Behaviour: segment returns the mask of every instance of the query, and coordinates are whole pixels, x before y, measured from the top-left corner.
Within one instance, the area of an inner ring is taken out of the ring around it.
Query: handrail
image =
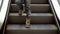
[[[56,23],[56,24],[58,28],[58,32],[59,34],[60,26],[60,6],[58,2],[58,0],[49,0],[51,6],[52,12],[53,12]]]
[[[1,32],[0,30],[1,33],[0,34],[5,34],[6,26],[7,22],[6,24],[7,20],[9,11],[10,1],[11,0],[4,0],[1,8],[0,17],[0,26]]]

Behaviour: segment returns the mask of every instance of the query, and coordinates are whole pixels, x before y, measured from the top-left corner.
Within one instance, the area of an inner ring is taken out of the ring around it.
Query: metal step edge
[[[51,13],[31,13],[31,16],[53,16],[53,14]],[[9,13],[10,16],[19,16],[19,14],[17,13]],[[23,14],[22,15],[22,16],[26,16],[26,13],[25,13]]]
[[[30,6],[51,6],[48,4],[30,4]],[[10,4],[13,5],[18,5],[16,4]]]

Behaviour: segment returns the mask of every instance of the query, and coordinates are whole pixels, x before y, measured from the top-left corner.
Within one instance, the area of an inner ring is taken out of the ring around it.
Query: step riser
[[[48,2],[48,0],[31,0],[31,3],[38,4],[47,4]],[[13,4],[14,2],[15,4],[15,0],[11,0]]]
[[[54,19],[53,15],[47,16],[48,14],[45,16],[41,16],[43,15],[37,16],[38,15],[34,16],[32,14],[31,19],[31,23],[42,24],[47,24],[54,23]],[[8,19],[9,22],[12,23],[25,23],[25,16],[22,16],[10,14],[9,18]]]
[[[48,4],[48,0],[31,0],[31,3],[34,4]]]
[[[7,34],[57,34],[57,30],[7,30]]]
[[[31,5],[31,12],[34,13],[47,13],[51,12],[49,4],[45,4],[41,5],[43,4],[39,5],[37,4],[35,5]],[[18,13],[19,8],[18,7],[16,4],[11,4],[11,8],[10,12],[13,12]]]

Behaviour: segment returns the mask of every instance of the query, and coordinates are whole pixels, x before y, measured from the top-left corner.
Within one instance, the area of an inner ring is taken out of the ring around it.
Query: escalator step
[[[54,23],[54,19],[53,14],[49,13],[32,13],[31,16],[31,23],[40,24],[50,24]],[[25,18],[26,14],[24,12],[23,16],[19,16],[18,13],[10,13],[9,16],[8,21],[11,23],[24,23],[25,21],[26,16]]]
[[[57,34],[57,27],[53,24],[33,24],[29,27],[31,28],[25,28],[25,25],[12,24],[8,24],[10,25],[7,25],[7,34]]]
[[[50,13],[51,12],[50,7],[50,5],[48,4],[31,4],[31,12],[34,13]],[[11,4],[11,10],[10,8],[11,11],[9,12],[18,13],[18,9],[19,9],[17,5],[15,4]]]

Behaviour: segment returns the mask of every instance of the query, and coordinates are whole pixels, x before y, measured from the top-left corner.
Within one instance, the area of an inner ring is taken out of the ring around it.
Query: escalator
[[[30,28],[26,28],[25,25],[26,16],[26,12],[22,15],[24,16],[20,16],[18,13],[18,10],[19,8],[15,2],[15,0],[11,0],[11,2],[9,2],[10,6],[9,4],[10,8],[9,11],[7,11],[8,14],[6,18],[7,18],[6,22],[4,22],[2,28],[1,27],[1,32],[3,32],[3,33],[0,34],[58,34],[59,32],[59,20],[58,16],[59,16],[56,11],[58,9],[55,9],[54,1],[52,0],[31,0],[31,5],[30,3],[31,9],[31,24]],[[5,32],[4,33],[4,28],[5,28]],[[56,1],[57,1],[58,0],[56,0]],[[8,10],[8,9],[7,8],[7,10]],[[60,10],[59,9],[59,11],[60,11]],[[5,20],[4,19],[4,21],[5,21]],[[5,26],[5,25],[6,25],[7,26]]]

